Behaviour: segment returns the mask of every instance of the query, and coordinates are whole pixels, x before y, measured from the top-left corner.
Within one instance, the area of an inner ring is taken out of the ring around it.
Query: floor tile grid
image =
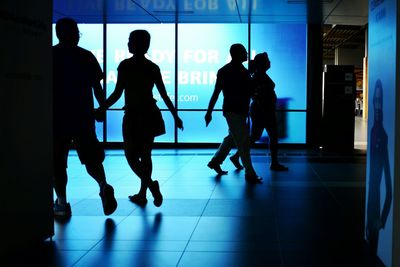
[[[195,232],[200,222],[201,218],[202,218],[207,207],[211,199],[211,195],[210,197],[207,201],[206,204],[203,209],[200,216],[199,217],[192,232],[189,237],[183,250],[180,256],[176,266],[180,266],[183,257],[187,251],[189,244],[190,243]],[[215,184],[213,189],[212,192],[214,192],[217,185],[218,184]]]
[[[198,217],[196,224],[190,236],[190,237],[186,243],[185,247],[179,258],[179,260],[178,265],[180,261],[181,262],[183,256],[187,251],[188,246],[190,242],[192,239],[193,235],[197,228],[201,219],[204,218],[205,212],[210,203],[211,198],[210,196],[207,200],[206,204],[202,210],[201,214],[202,215]],[[189,163],[187,160],[186,164],[177,168],[173,174],[165,180],[163,181],[163,185],[164,184],[173,179],[176,173],[178,173],[183,167]],[[281,240],[280,242],[279,231],[276,231],[278,243],[279,243],[280,258],[281,260],[281,266],[283,266]],[[320,176],[317,171],[313,169],[314,173],[315,172],[319,179],[320,184],[319,187],[322,187],[329,190],[329,189]],[[277,212],[276,197],[278,196],[274,195],[273,196],[273,200],[274,214],[278,213]],[[212,196],[219,184],[215,183],[212,190],[211,196]],[[131,216],[137,208],[134,209],[134,210],[125,217],[124,216],[124,220]],[[274,216],[275,224],[276,227],[278,227],[278,223],[277,218],[278,217]],[[281,185],[277,184],[273,186],[280,187],[280,186]],[[117,225],[121,224],[122,222],[121,220]],[[331,193],[333,197],[334,195],[331,191],[330,193]],[[290,185],[290,181],[289,183],[286,185]],[[90,249],[93,250],[93,247]],[[207,156],[210,154],[206,154]],[[273,194],[275,193],[273,190]],[[204,154],[201,155],[204,156]],[[100,242],[99,240],[98,243]]]
[[[80,263],[82,259],[83,259],[91,253],[100,243],[105,241],[105,235],[104,237],[98,240],[90,247],[85,250],[82,255],[81,255],[77,258],[75,260],[72,265],[73,266]],[[135,212],[135,210],[140,209],[140,207],[135,207],[130,213],[125,216],[123,216],[121,220],[114,226],[114,230],[115,229]],[[74,203],[73,207],[86,200],[86,198],[80,198],[79,200]],[[117,179],[113,178],[113,183],[116,183],[124,178],[124,176],[121,177]],[[106,155],[108,156],[112,156],[123,157],[123,154],[119,155],[114,153],[111,155]],[[109,168],[109,164],[106,163],[107,167],[106,167],[109,172],[108,174],[109,178],[113,174],[110,174]],[[97,193],[90,196],[88,198],[98,197],[97,194],[99,193]],[[77,156],[73,154],[73,155],[69,156],[72,157]],[[174,174],[172,174],[170,178],[174,176]],[[74,175],[70,178],[74,179]],[[75,166],[73,164],[70,168]]]
[[[79,265],[86,256],[89,256],[90,253],[94,251],[94,250],[99,244],[105,240],[105,236],[103,238],[99,240],[83,254],[73,263],[73,266]],[[127,215],[120,221],[113,227],[116,228],[121,224],[137,210],[141,208],[140,207],[136,207],[131,213]],[[201,216],[199,217],[193,230],[191,234],[191,236],[192,236],[202,216],[203,215],[209,201],[210,201],[210,197],[207,201],[207,203],[203,209]],[[186,244],[179,258],[177,265],[178,266],[180,261],[186,250],[191,238],[189,238],[186,242]],[[172,173],[170,177],[162,182],[160,186],[162,189],[162,185],[166,183],[170,178],[171,180],[178,171],[179,173],[179,169],[178,169],[173,173]],[[168,154],[164,154],[157,155],[162,157],[167,156],[172,156]],[[215,189],[216,185],[214,185],[213,192]],[[79,201],[75,204],[77,204],[81,201]],[[114,182],[116,182],[115,179]]]
[[[191,255],[188,257],[193,257],[193,253],[197,253],[187,248],[191,242],[198,243],[200,242],[195,240],[193,242],[192,241],[194,234],[198,226],[198,223],[188,241],[188,245],[185,248],[185,250],[182,255],[183,257],[186,253]],[[236,241],[241,244],[239,250],[236,252],[224,252],[227,254],[226,257],[232,256],[232,254],[241,253],[255,253],[254,248],[249,251],[245,252],[243,251],[244,247],[243,247],[242,243],[246,243],[242,241]],[[282,251],[279,243],[279,236],[278,231],[273,231],[275,232],[279,250],[279,266],[283,267]],[[212,254],[219,255],[224,253],[217,250],[209,249],[203,249],[198,253],[208,253],[207,255],[212,258]],[[206,218],[204,212],[209,207],[211,199],[209,199],[199,219],[199,221]],[[177,266],[186,266],[185,264],[186,262],[182,260],[182,256]],[[261,156],[266,158],[267,154],[258,152],[256,156]],[[229,169],[227,161],[224,162],[226,163],[222,165],[223,169]],[[277,227],[277,218],[273,214],[275,227]],[[242,264],[237,262],[231,262],[230,265],[237,266],[234,264]],[[267,179],[263,183],[268,184],[271,182]],[[217,183],[212,191],[214,192],[218,185]],[[211,243],[219,243],[222,241],[213,241]],[[204,155],[210,156],[213,154],[205,154],[201,154]],[[273,202],[272,204],[273,208],[276,208]],[[233,218],[236,216],[230,216],[227,218]],[[238,215],[238,219],[243,217]],[[257,262],[256,264],[257,266],[261,263]],[[223,175],[220,179],[224,179]],[[210,245],[209,241],[206,245]],[[245,186],[247,185],[243,180]],[[253,152],[251,156],[254,156]],[[234,172],[231,169],[230,172]],[[273,266],[278,266],[277,264]],[[275,211],[272,212],[275,214]],[[183,265],[180,264],[183,262]],[[233,257],[236,258],[237,256]]]
[[[205,212],[209,206],[211,199],[211,197],[215,191],[219,183],[215,183],[213,189],[211,193],[210,198],[207,199],[207,202],[203,209],[194,229],[189,238],[185,247],[177,264],[177,266],[187,266],[188,262],[187,263],[187,259],[191,259],[196,258],[196,253],[202,253],[198,255],[200,255],[204,253],[206,253],[211,259],[213,254],[217,255],[219,264],[221,264],[220,254],[224,252],[218,252],[208,248],[206,249],[202,249],[198,252],[190,250],[189,248],[189,244],[191,244],[193,240],[193,236],[196,231],[198,228],[200,221],[205,218]],[[208,156],[212,157],[212,153],[201,153],[201,156]],[[226,253],[226,257],[230,258],[229,257],[231,252],[225,252]],[[207,246],[211,243],[207,242]],[[199,154],[196,154],[196,156],[200,156]],[[219,178],[223,180],[223,177]],[[190,264],[194,264],[192,261]],[[209,264],[209,261],[206,262]],[[196,242],[194,243],[198,243],[198,241]],[[225,165],[221,166],[224,167]],[[183,257],[188,256],[185,258]],[[211,242],[214,243],[216,242]]]
[[[72,173],[69,178],[70,183],[75,179],[86,179],[90,180],[92,179],[85,171],[83,166],[78,162],[78,158],[76,152],[73,151],[69,156],[69,168],[68,173]],[[73,251],[81,252],[78,256],[72,257],[69,253],[65,258],[75,258],[70,260],[69,264],[66,265],[74,266],[77,264],[104,240],[106,236],[106,233],[102,238],[93,240],[91,240],[93,243],[85,247],[81,250],[69,249],[57,249],[61,253],[67,253]],[[92,194],[85,197],[75,198],[77,199],[72,200],[72,209],[83,202],[88,199],[97,198],[96,201],[100,201],[98,196],[98,192]],[[120,224],[132,214],[138,207],[135,207],[130,213],[123,217],[116,225],[112,226],[114,229]],[[111,176],[109,168],[112,164],[106,162],[104,165],[107,165],[106,169],[107,177]],[[113,184],[124,178],[124,176],[116,176],[120,178],[117,178],[114,176],[112,180]],[[55,219],[56,224],[63,224],[67,222],[65,222]],[[56,235],[51,239],[57,242],[57,231]],[[77,172],[84,176],[88,177],[77,177]],[[107,157],[114,156],[121,156],[123,155],[108,155],[107,153]],[[81,241],[90,241],[83,239],[75,239]],[[90,187],[94,187],[97,188],[97,184]],[[94,180],[90,182],[94,184]],[[109,220],[110,217],[105,220]],[[113,229],[109,229],[112,231]],[[64,265],[65,263],[61,264]]]
[[[193,230],[192,234],[190,236],[179,260],[177,266],[185,266],[184,263],[185,265],[184,261],[182,261],[183,256],[186,254],[191,253],[193,254],[195,252],[188,251],[188,247],[197,228],[201,219],[204,218],[204,213],[207,208],[209,205],[211,198],[209,198],[201,213],[194,229]],[[213,154],[209,153],[201,153],[201,156],[210,156]],[[213,193],[218,185],[216,182],[212,191],[211,195],[213,195]],[[213,251],[209,252],[213,254],[218,254],[217,252]],[[202,250],[203,253],[207,253],[207,251]],[[280,251],[280,257],[282,257],[281,253]],[[276,223],[276,218],[275,220],[275,225]],[[195,154],[198,156],[200,155]]]
[[[330,179],[326,177],[322,177],[324,176],[318,172],[312,165],[310,165],[313,170],[324,187],[329,193],[338,205],[340,211],[346,212],[349,208],[348,209],[349,204],[353,204],[347,201],[343,197],[339,198],[335,192],[334,188],[338,189],[342,191],[348,188],[354,189],[358,188],[360,189],[365,188],[365,174],[361,175],[363,176],[362,181],[353,181],[351,180],[356,180],[356,177],[352,177],[350,181],[331,181],[336,179]],[[341,173],[336,172],[334,176],[341,176]],[[327,165],[326,163],[325,169],[329,169],[328,163]],[[359,159],[356,160],[359,161]]]
[[[284,254],[283,252],[281,240],[279,228],[278,216],[276,216],[278,213],[278,207],[276,203],[276,198],[275,194],[277,193],[273,190],[272,191],[272,199],[273,209],[274,219],[276,230],[277,241],[279,252],[279,256],[281,264],[281,267],[284,267],[285,262],[284,259]]]
[[[186,251],[193,235],[205,211],[210,200],[210,198],[208,198],[206,204],[202,210],[200,215],[197,220],[193,229],[184,247],[182,252],[180,254],[176,266],[179,266]],[[160,185],[161,188],[166,184],[181,170],[184,166],[189,164],[190,161],[194,159],[197,154],[193,154],[192,156],[191,154],[191,160],[188,160],[184,165],[179,168],[178,168],[171,174],[169,178],[162,182]],[[170,153],[164,153],[157,155],[163,157],[171,156],[176,156],[178,152],[174,152]],[[213,190],[212,188],[212,192],[214,192],[216,185],[215,183]],[[188,154],[184,155],[188,157]]]
[[[343,220],[351,220],[346,223],[355,229],[357,229],[355,234],[347,235],[345,243],[344,245],[341,240],[338,244],[335,238],[329,240],[331,247],[341,250],[341,257],[335,259],[335,263],[341,261],[341,264],[350,264],[353,266],[352,260],[363,266],[375,266],[373,262],[369,263],[365,263],[364,255],[365,256],[369,257],[368,253],[363,246],[364,241],[363,241],[361,225],[359,216],[353,214],[345,215],[349,213],[349,205],[350,203],[343,199],[343,196],[338,196],[337,193],[350,188],[352,195],[352,201],[353,199],[354,189],[358,188],[362,189],[366,186],[364,182],[354,182],[355,177],[345,179],[345,181],[336,181],[338,177],[345,176],[346,178],[349,174],[337,171],[344,167],[345,163],[340,161],[334,165],[335,170],[331,170],[332,174],[326,175],[325,171],[331,168],[330,164],[324,164],[323,168],[324,172],[320,173],[311,163],[310,166],[318,178],[321,185],[329,194],[335,202],[338,210],[339,219],[335,218],[339,223]],[[349,254],[347,259],[342,258],[345,254]],[[321,262],[317,263],[321,265]],[[357,208],[360,209],[359,205]],[[327,254],[325,257],[328,258]],[[325,261],[328,260],[324,258]]]
[[[278,200],[279,194],[276,188],[279,188],[295,186],[299,185],[299,182],[296,182],[292,180],[286,181],[282,181],[278,179],[282,177],[275,178],[277,177],[272,177],[268,180],[269,184],[272,188],[272,200],[274,212],[275,216],[274,215],[274,220],[276,227],[276,232],[278,243],[279,251],[279,255],[281,264],[280,265],[281,267],[285,267],[286,260],[285,259],[286,255],[283,251],[284,247],[282,246],[289,246],[285,243],[281,243],[284,242],[281,238],[280,221],[281,220],[278,216],[279,210],[278,204]],[[303,183],[304,186],[307,186],[307,183]],[[290,170],[288,171],[292,171],[292,169],[289,165]],[[280,163],[283,163],[282,159]]]
[[[81,264],[82,260],[89,256],[91,252],[95,251],[95,249],[101,242],[108,241],[106,240],[107,236],[107,233],[103,233],[105,234],[100,238],[91,240],[93,243],[86,247],[81,249],[82,250],[68,249],[69,248],[63,249],[59,248],[56,250],[60,253],[62,253],[66,254],[65,259],[68,259],[69,263],[69,264],[62,262],[60,266],[76,266],[80,264]],[[115,224],[115,223],[111,224],[107,223],[112,221],[111,217],[107,217],[109,218],[105,219],[106,224],[109,224],[108,229],[108,231],[113,231],[125,220],[130,216],[128,215],[126,216],[119,216],[120,218],[119,222]],[[87,239],[74,239],[72,240],[86,241],[90,241]],[[53,240],[53,242],[55,242],[59,241],[56,236]],[[70,252],[78,252],[79,254],[78,256],[72,255],[75,254]],[[64,222],[57,220],[54,221],[63,224]],[[74,217],[87,217],[85,216],[81,216],[78,215]],[[71,259],[71,255],[76,257],[73,259]],[[89,216],[92,217],[98,217],[96,216]],[[57,232],[56,235],[57,237]]]
[[[324,183],[317,171],[315,169],[311,168],[310,178],[303,176],[298,180],[291,178],[285,182],[275,180],[270,182],[273,188],[273,194],[275,213],[279,213],[277,202],[282,196],[278,195],[285,191],[280,190],[278,194],[278,189],[287,188],[294,188],[315,189],[321,192],[325,192],[329,196],[328,199],[332,198],[337,205],[338,201],[329,189]],[[294,260],[298,254],[297,249],[298,251],[299,241],[294,237],[292,237],[288,240],[282,240],[281,236],[281,232],[284,228],[278,226],[283,222],[287,222],[287,218],[284,215],[284,218],[276,216],[277,232],[281,254],[282,267],[287,266],[300,266],[311,265],[315,263],[314,259],[315,255],[304,255],[304,248],[300,248],[300,255],[302,255],[300,259]],[[322,215],[316,214],[312,214],[312,216],[316,216],[317,222]],[[297,171],[292,169],[287,173],[288,177],[291,176],[290,171]],[[293,201],[300,200],[296,197],[293,197]],[[308,240],[304,245],[311,244]]]
[[[98,193],[90,198],[78,191],[77,200],[73,207],[74,216],[67,223],[56,222],[55,242],[49,256],[61,263],[57,265],[37,265],[42,266],[184,266],[257,266],[290,267],[375,266],[363,249],[362,238],[363,209],[365,198],[365,162],[332,157],[327,158],[300,152],[289,152],[281,157],[281,162],[289,167],[289,172],[270,172],[268,165],[269,155],[258,152],[252,155],[256,169],[264,179],[264,184],[255,186],[248,192],[248,186],[244,179],[244,172],[236,172],[228,159],[223,165],[230,173],[219,180],[213,178],[214,172],[205,166],[215,150],[171,151],[160,150],[154,155],[156,176],[161,175],[161,187],[166,193],[165,204],[160,208],[153,207],[150,195],[146,209],[140,208],[126,200],[126,190],[119,194],[119,211],[116,216],[104,217]],[[122,185],[137,188],[138,180],[124,162],[123,154],[115,151],[113,160],[104,163],[106,170],[111,170],[111,182],[122,181],[127,174],[134,176],[116,185],[117,190]],[[192,192],[202,190],[198,185],[210,188],[206,193],[189,195],[188,199],[173,194],[175,185],[184,182],[186,187],[180,188]],[[140,236],[147,222],[150,227],[156,222],[158,215],[162,216],[161,230],[158,235],[148,231],[149,236]],[[75,174],[77,187],[90,185],[78,163]],[[259,232],[264,226],[273,229],[267,234]],[[179,228],[184,225],[183,234],[179,234]],[[276,253],[274,257],[267,257],[267,253]],[[88,210],[99,210],[93,213],[85,214]],[[87,208],[79,211],[79,205]],[[77,163],[77,158],[73,156],[73,162]],[[174,225],[175,221],[185,223]],[[340,251],[338,256],[333,250]]]
[[[280,186],[278,185],[274,185],[274,180],[273,182],[274,177],[272,176],[272,172],[270,172],[266,175],[262,174],[265,176],[264,181],[268,186],[272,188],[272,200],[273,216],[275,225],[276,233],[277,244],[279,253],[280,265],[282,267],[286,266],[285,265],[284,255],[282,245],[279,228],[279,220],[277,215],[278,213],[278,208],[276,194],[277,194],[275,190],[274,189],[275,186]],[[259,161],[260,159],[264,162],[265,166],[269,166],[270,162],[270,158],[271,156],[269,152],[269,150],[259,149],[256,154]],[[286,165],[288,165],[284,162],[286,157],[286,153],[279,153],[278,157],[280,158],[281,163]],[[252,159],[256,155],[252,153]],[[283,172],[285,177],[287,172]],[[254,164],[257,165],[257,163]]]

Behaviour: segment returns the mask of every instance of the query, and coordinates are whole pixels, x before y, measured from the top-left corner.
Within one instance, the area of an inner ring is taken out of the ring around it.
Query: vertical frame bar
[[[104,0],[103,3],[103,71],[104,75],[103,80],[103,88],[105,96],[106,98],[107,96],[107,5],[108,1]],[[107,143],[107,112],[106,110],[106,115],[104,119],[103,126],[103,143]]]
[[[252,1],[249,1],[249,5],[248,22],[248,63],[250,63],[251,55],[251,21]]]
[[[178,113],[178,65],[178,17],[178,6],[179,2],[177,1],[175,1],[176,8],[175,15],[175,91],[174,93],[175,97],[174,101],[174,105]],[[178,131],[176,123],[174,123],[174,144],[177,145],[178,141]]]

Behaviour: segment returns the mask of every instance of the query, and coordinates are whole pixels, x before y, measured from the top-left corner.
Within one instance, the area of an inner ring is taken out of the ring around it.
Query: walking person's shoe
[[[244,168],[241,164],[239,160],[239,155],[234,154],[234,155],[230,157],[231,162],[233,163],[236,168],[236,169],[241,170]]]
[[[148,187],[154,198],[153,203],[156,207],[160,207],[161,206],[163,201],[163,197],[160,191],[159,184],[157,180],[152,181]]]
[[[288,171],[288,167],[285,166],[278,163],[275,163],[270,165],[270,170],[275,171]]]
[[[220,164],[216,163],[216,162],[211,160],[207,165],[210,169],[212,169],[216,171],[218,175],[225,175],[229,172],[227,171],[225,171],[221,169]]]
[[[106,184],[106,185],[102,187],[100,192],[99,194],[101,198],[103,207],[103,210],[105,215],[109,215],[113,213],[116,210],[117,206],[117,202],[114,196],[114,190],[112,186],[108,184]]]
[[[263,178],[262,178],[255,174],[245,174],[245,178],[246,182],[254,184],[259,184],[263,182]]]
[[[147,199],[145,195],[137,194],[133,194],[135,195],[128,196],[129,200],[134,203],[140,206],[145,206],[147,203]]]
[[[54,203],[53,210],[54,212],[54,216],[61,217],[69,217],[72,215],[70,203],[60,204],[59,205],[57,198]]]

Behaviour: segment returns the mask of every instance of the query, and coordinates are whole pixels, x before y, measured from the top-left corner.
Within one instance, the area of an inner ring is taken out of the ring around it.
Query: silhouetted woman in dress
[[[103,111],[113,105],[121,96],[124,91],[125,103],[124,109],[125,113],[122,126],[125,155],[129,165],[134,172],[141,180],[141,184],[139,192],[128,197],[131,201],[139,205],[145,205],[147,202],[146,193],[148,187],[154,198],[154,205],[158,207],[162,205],[163,197],[160,191],[158,181],[152,179],[152,162],[151,153],[155,137],[165,133],[165,129],[164,122],[159,109],[153,96],[152,90],[155,85],[161,96],[174,118],[176,124],[178,128],[183,130],[183,124],[167,93],[161,74],[160,69],[156,64],[146,58],[145,55],[150,45],[150,34],[144,30],[136,30],[130,33],[128,45],[129,51],[133,56],[122,61],[118,68],[118,77],[115,90],[105,102],[102,108]]]

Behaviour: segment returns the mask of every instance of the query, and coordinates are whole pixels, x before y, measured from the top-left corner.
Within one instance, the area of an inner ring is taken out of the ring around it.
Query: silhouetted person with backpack
[[[60,18],[56,24],[56,34],[60,42],[53,47],[53,100],[54,112],[53,116],[54,140],[54,186],[57,198],[54,204],[54,215],[59,216],[71,216],[71,208],[66,196],[67,177],[67,162],[69,150],[73,142],[81,163],[85,165],[88,174],[94,178],[100,187],[100,196],[102,201],[104,214],[109,215],[115,211],[117,204],[112,186],[107,184],[105,172],[102,163],[105,157],[104,151],[96,136],[95,127],[95,118],[93,93],[100,105],[104,100],[105,95],[100,82],[103,78],[103,74],[98,62],[92,53],[78,46],[80,35],[76,21],[70,18]]]
[[[123,134],[125,155],[129,165],[133,171],[141,180],[141,186],[138,193],[130,196],[129,199],[133,202],[139,205],[145,205],[147,202],[146,193],[148,188],[152,194],[154,199],[153,204],[158,207],[162,205],[163,200],[158,181],[152,179],[152,161],[151,154],[154,142],[154,138],[165,133],[165,125],[160,111],[153,96],[152,90],[155,85],[164,101],[174,118],[176,124],[178,128],[183,130],[183,124],[181,119],[179,118],[176,110],[167,94],[166,89],[161,76],[160,68],[154,63],[146,58],[145,55],[150,45],[150,34],[144,30],[136,30],[130,33],[128,45],[129,52],[133,54],[132,57],[122,61],[118,68],[118,74],[117,83],[114,91],[101,107],[102,112],[114,104],[121,96],[124,91],[125,103],[124,109],[125,111],[122,128]]]
[[[245,170],[245,181],[252,183],[261,183],[262,178],[257,175],[253,167],[250,154],[250,145],[248,129],[246,121],[248,115],[251,92],[250,75],[249,71],[244,67],[242,63],[247,60],[247,52],[245,48],[242,44],[233,44],[230,49],[230,52],[232,60],[217,71],[217,78],[214,90],[210,100],[207,112],[205,116],[206,125],[207,127],[212,118],[211,114],[221,92],[223,93],[223,115],[227,122],[229,131],[228,135],[224,138],[218,149],[207,166],[215,171],[220,175],[228,173],[222,170],[220,166],[226,158],[233,146],[236,145],[240,157],[243,163]]]

